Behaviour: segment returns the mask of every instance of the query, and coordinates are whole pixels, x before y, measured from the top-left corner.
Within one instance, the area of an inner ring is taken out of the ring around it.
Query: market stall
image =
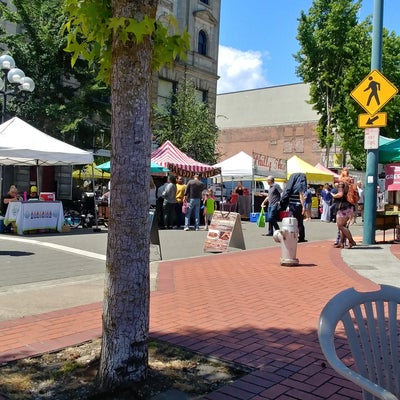
[[[93,162],[93,154],[56,139],[44,133],[18,118],[14,117],[0,125],[0,166],[36,166],[37,170],[42,166],[85,164],[89,164]],[[39,201],[35,202],[19,203],[20,207],[19,212],[13,211],[15,217],[14,221],[18,229],[19,234],[32,230],[52,229],[60,232],[63,218],[62,202],[43,202]],[[40,190],[39,173],[37,172],[37,186]],[[9,207],[11,213],[13,209]],[[9,217],[8,220],[13,221]],[[3,187],[1,191],[3,194]]]
[[[303,160],[297,156],[293,156],[287,160],[287,179],[289,179],[290,175],[294,173],[304,173],[306,176],[308,184],[316,184],[333,183],[334,177],[332,173],[328,173],[317,168]]]
[[[0,125],[0,166],[36,166],[37,170],[37,180],[36,185],[40,191],[39,172],[39,167],[44,166],[66,165],[83,164],[89,164],[93,162],[93,157],[92,153],[85,151],[54,138],[40,131],[17,117],[15,117]]]
[[[158,148],[152,152],[150,160],[168,169],[175,174],[184,177],[192,178],[196,173],[201,174],[201,178],[206,178],[220,174],[221,170],[220,168],[201,163],[195,160],[187,155],[179,149],[170,141],[166,141]]]
[[[287,162],[287,177],[289,180],[289,176],[294,173],[304,173],[307,179],[307,183],[311,185],[322,185],[326,183],[333,183],[334,179],[334,173],[331,171],[328,172],[320,167],[314,166],[308,163],[300,158],[296,156],[292,156]],[[319,202],[317,197],[313,195],[312,202],[312,207],[311,212],[312,218],[319,218],[319,213],[318,208],[319,206]]]
[[[4,224],[7,225],[14,223],[14,228],[19,235],[30,233],[55,232],[61,232],[64,219],[64,215],[62,203],[57,201],[48,202],[38,201],[29,201],[27,202],[10,202],[8,205],[6,214],[4,217]]]
[[[214,167],[221,168],[221,173],[222,179],[226,181],[230,180],[240,181],[244,181],[248,180],[252,182],[251,192],[247,195],[241,195],[236,198],[237,205],[235,209],[244,217],[249,218],[250,213],[260,209],[260,206],[265,197],[265,193],[256,193],[255,187],[256,179],[261,178],[266,179],[267,175],[271,175],[275,178],[284,178],[286,175],[286,161],[265,155],[253,152],[252,156],[242,151],[214,165]]]

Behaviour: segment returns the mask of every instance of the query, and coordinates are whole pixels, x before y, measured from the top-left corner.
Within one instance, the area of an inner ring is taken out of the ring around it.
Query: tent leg
[[[92,185],[94,197],[93,195],[94,206],[94,210],[95,220],[96,227],[93,227],[93,232],[100,232],[101,230],[98,226],[98,217],[96,205],[96,198],[95,183],[94,176],[95,178],[94,171],[94,162],[92,165]]]

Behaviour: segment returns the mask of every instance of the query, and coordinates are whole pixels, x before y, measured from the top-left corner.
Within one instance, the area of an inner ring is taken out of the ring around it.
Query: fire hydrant
[[[283,266],[289,266],[298,265],[299,261],[296,257],[297,246],[298,238],[298,223],[296,218],[291,217],[287,217],[282,219],[282,226],[280,230],[276,230],[273,235],[274,240],[281,243],[281,248],[282,252],[280,260],[280,264]]]

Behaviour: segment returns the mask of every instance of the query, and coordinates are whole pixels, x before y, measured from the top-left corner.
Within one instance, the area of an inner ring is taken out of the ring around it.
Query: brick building
[[[217,96],[216,123],[220,130],[218,149],[221,155],[221,159],[225,159],[241,151],[245,152],[251,155],[253,151],[278,158],[287,159],[295,155],[313,165],[319,162],[325,164],[325,150],[320,148],[316,132],[316,127],[319,117],[317,113],[308,102],[309,98],[309,85],[302,83],[222,94]]]

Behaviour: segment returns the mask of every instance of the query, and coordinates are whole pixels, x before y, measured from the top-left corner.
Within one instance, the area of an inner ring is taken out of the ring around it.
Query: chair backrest
[[[387,285],[381,285],[380,290],[372,292],[358,292],[352,288],[344,290],[333,297],[325,306],[321,313],[319,322],[318,335],[321,348],[328,362],[338,373],[361,387],[363,391],[364,400],[376,399],[397,400],[400,396],[400,365],[399,343],[400,337],[399,320],[400,288]],[[341,353],[341,359],[337,356]]]

